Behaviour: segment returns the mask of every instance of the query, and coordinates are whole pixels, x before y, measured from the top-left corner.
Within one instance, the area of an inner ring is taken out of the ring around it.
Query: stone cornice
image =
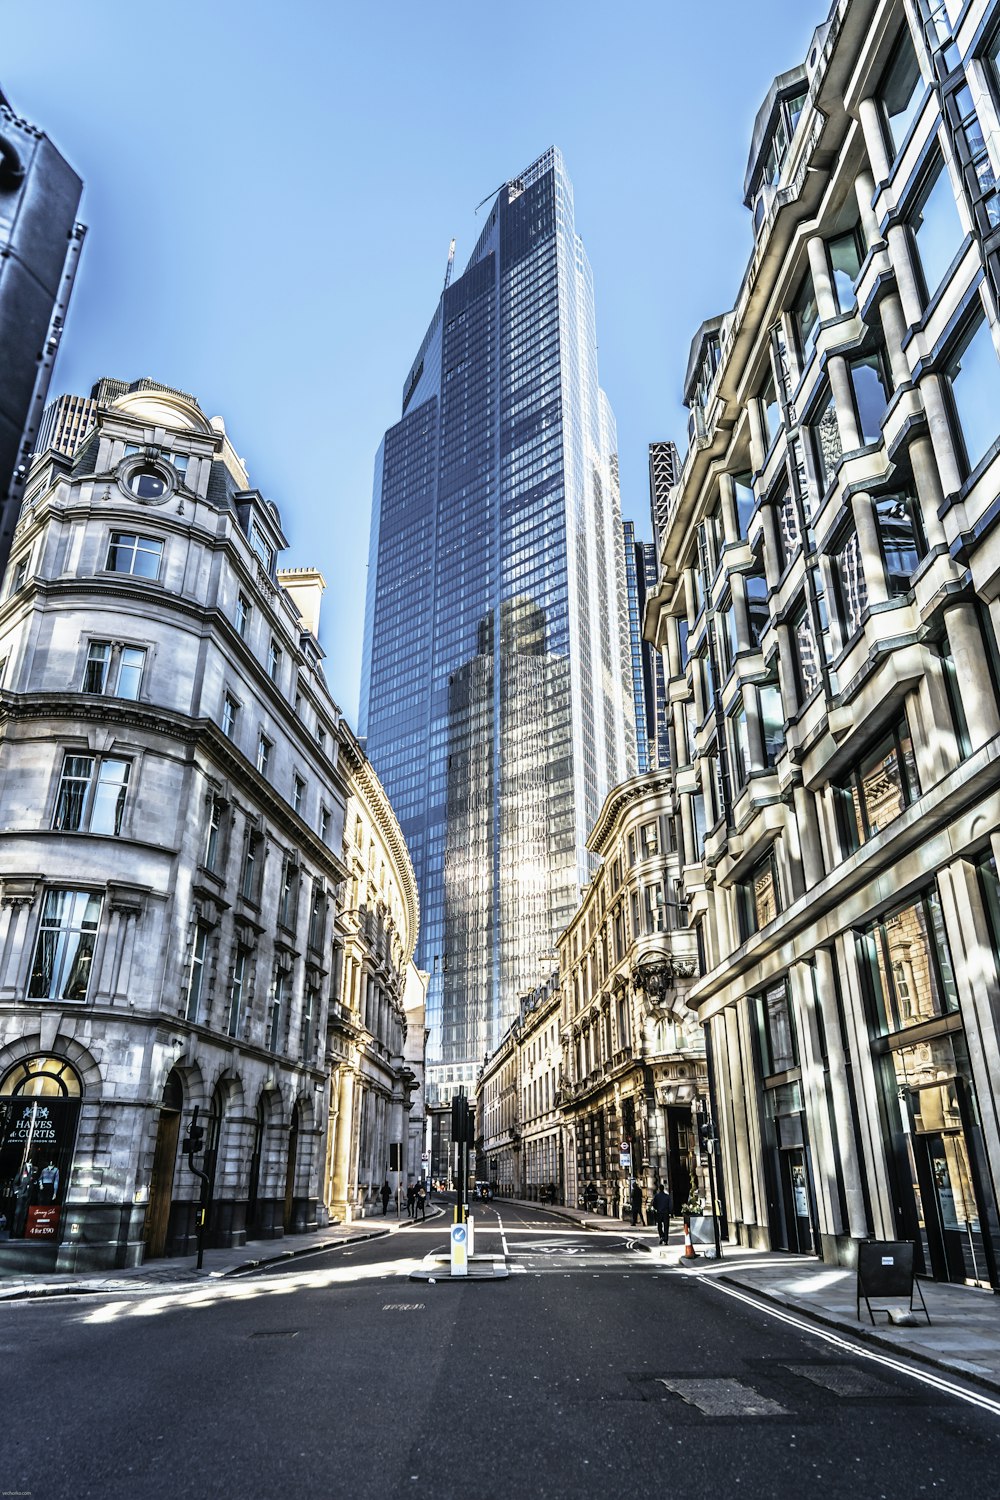
[[[419,898],[416,880],[409,851],[387,794],[376,772],[357,739],[343,721],[340,726],[341,756],[350,772],[352,788],[367,808],[396,866],[396,874],[408,922],[404,952],[403,968],[409,962],[415,949],[419,927]]]
[[[673,777],[669,770],[657,769],[632,778],[616,787],[609,793],[595,822],[587,841],[587,849],[600,856],[604,856],[612,839],[619,832],[624,814],[636,804],[648,799],[672,795]]]

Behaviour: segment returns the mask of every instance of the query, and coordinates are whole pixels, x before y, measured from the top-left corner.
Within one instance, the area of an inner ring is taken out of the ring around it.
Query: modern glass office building
[[[499,191],[464,274],[446,286],[403,388],[401,418],[383,437],[375,468],[360,725],[411,849],[421,894],[420,966],[430,972],[428,1082],[442,1100],[474,1074],[517,1011],[517,998],[554,965],[555,938],[572,913],[593,865],[584,842],[609,789],[635,770],[634,718],[626,706],[630,678],[614,418],[598,381],[593,289],[589,262],[575,230],[573,190],[559,152],[552,148]]]

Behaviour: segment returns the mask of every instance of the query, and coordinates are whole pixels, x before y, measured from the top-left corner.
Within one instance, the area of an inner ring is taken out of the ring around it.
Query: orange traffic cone
[[[697,1258],[697,1254],[693,1247],[690,1230],[690,1221],[685,1218],[683,1227],[684,1229],[684,1259]]]

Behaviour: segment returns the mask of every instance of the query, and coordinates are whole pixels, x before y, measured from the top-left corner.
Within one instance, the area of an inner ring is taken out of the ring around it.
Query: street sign
[[[620,1167],[627,1170],[631,1170],[631,1149],[629,1143],[623,1143],[620,1148],[619,1154],[620,1162]]]
[[[468,1237],[467,1228],[464,1223],[452,1224],[450,1236],[450,1270],[452,1276],[468,1276]]]

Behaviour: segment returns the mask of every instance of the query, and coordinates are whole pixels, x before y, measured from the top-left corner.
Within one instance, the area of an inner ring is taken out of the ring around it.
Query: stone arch
[[[92,1103],[101,1098],[103,1091],[103,1076],[100,1066],[91,1053],[73,1038],[57,1034],[51,1042],[42,1039],[39,1031],[18,1036],[0,1049],[0,1077],[4,1076],[13,1066],[33,1056],[53,1054],[63,1056],[72,1066],[80,1079],[83,1099]]]

